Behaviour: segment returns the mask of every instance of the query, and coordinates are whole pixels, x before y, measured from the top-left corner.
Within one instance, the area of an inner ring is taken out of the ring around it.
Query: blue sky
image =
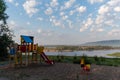
[[[20,43],[20,35],[23,35],[34,36],[35,42],[41,45],[53,45],[58,44],[62,45],[63,44],[72,45],[76,45],[81,44],[86,42],[90,42],[104,40],[116,39],[120,39],[119,34],[120,36],[120,4],[120,0],[5,0],[7,7],[6,13],[9,15],[8,24],[11,30],[13,30],[15,37],[12,38],[16,41],[14,42]]]

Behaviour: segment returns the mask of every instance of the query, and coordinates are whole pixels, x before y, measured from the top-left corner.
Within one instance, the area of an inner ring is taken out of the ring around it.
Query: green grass
[[[111,58],[97,57],[98,56],[91,57],[85,56],[86,60],[87,61],[91,64],[103,65],[112,66],[120,66],[120,58]],[[80,64],[80,60],[82,56],[64,56],[63,60],[59,55],[59,59],[58,56],[50,56],[48,57],[56,62],[60,62],[69,63],[75,63]]]
[[[95,57],[89,57],[85,55],[84,54],[85,61],[86,59],[87,63],[101,65],[114,66],[120,66],[120,58],[116,58],[118,57],[114,58],[108,58],[93,56]],[[69,56],[58,55],[56,56],[48,56],[49,59],[54,61],[55,62],[69,63],[81,64],[80,63],[80,61],[81,57],[82,57],[84,56]],[[6,62],[8,61],[4,62],[0,62],[0,64],[8,63]],[[25,56],[23,56],[23,60],[25,60]],[[32,59],[30,55],[30,61]],[[40,59],[40,56],[38,56],[38,59]]]
[[[106,55],[111,56],[120,57],[120,52],[115,52],[117,53],[108,54]]]

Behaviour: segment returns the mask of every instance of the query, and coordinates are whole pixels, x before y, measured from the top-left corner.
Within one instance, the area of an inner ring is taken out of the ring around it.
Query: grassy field
[[[110,58],[98,57],[96,56],[92,57],[84,56],[84,57],[85,59],[87,63],[101,65],[114,66],[120,66],[120,58]],[[69,63],[75,63],[80,64],[80,61],[81,57],[83,57],[83,56],[50,56],[48,57],[56,62],[60,62]]]
[[[108,54],[106,55],[111,56],[120,57],[120,52],[117,52],[112,54]]]
[[[49,59],[54,61],[57,62],[67,63],[71,63],[80,64],[80,60],[83,56],[85,58],[85,62],[89,63],[90,64],[104,65],[111,66],[120,66],[120,58],[115,57],[117,58],[108,58],[93,56],[95,57],[89,57],[84,55],[82,56],[63,56],[57,55],[59,56],[48,56]],[[7,61],[2,62],[4,61],[0,61],[0,64],[3,65],[5,64],[3,63],[7,64],[9,62]],[[23,56],[23,60],[25,60],[25,56]],[[30,55],[30,60],[32,60],[32,58]],[[38,60],[40,60],[40,58],[38,55]],[[115,54],[113,55],[119,55],[117,54],[113,53]]]

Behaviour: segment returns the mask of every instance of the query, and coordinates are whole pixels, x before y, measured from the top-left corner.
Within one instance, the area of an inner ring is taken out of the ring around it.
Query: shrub
[[[97,61],[99,61],[99,58],[96,56],[94,56],[94,60]]]
[[[103,63],[105,60],[105,58],[104,57],[100,57],[100,59]]]

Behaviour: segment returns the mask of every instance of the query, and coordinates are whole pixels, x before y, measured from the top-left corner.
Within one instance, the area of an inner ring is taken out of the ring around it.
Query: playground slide
[[[44,51],[41,55],[41,58],[42,56],[43,60],[45,60],[45,62],[49,64],[53,64],[53,61],[49,60],[49,58],[45,55]]]

